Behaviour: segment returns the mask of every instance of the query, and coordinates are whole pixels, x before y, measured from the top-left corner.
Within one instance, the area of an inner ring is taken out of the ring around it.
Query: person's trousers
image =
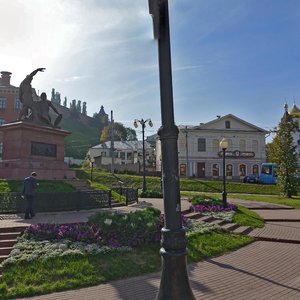
[[[27,205],[25,213],[25,219],[32,218],[34,215],[34,213],[32,208],[34,197],[33,195],[26,195],[25,198],[26,196]]]

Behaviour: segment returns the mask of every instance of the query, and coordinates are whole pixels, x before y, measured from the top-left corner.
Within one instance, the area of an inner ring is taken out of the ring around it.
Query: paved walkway
[[[256,236],[272,238],[273,242],[265,241],[257,241],[247,246],[225,255],[197,263],[190,264],[188,268],[190,283],[196,299],[247,299],[283,299],[300,299],[300,210],[290,210],[280,206],[270,209],[272,204],[247,202],[242,205],[254,207],[260,215],[277,221],[268,221],[265,228],[252,231],[252,235]],[[140,300],[155,299],[158,290],[160,279],[160,273],[155,273],[139,277],[116,281],[92,287],[33,297],[25,299],[48,300],[92,300],[97,299],[102,300],[115,300],[119,299],[130,300]],[[92,211],[60,213],[38,214],[30,223],[45,222],[54,222],[61,223],[86,221],[88,216],[96,210]],[[139,204],[117,209],[126,211],[139,209],[146,206],[155,206],[163,211],[163,201],[159,199],[141,199]],[[29,224],[20,218],[0,220],[0,226],[12,226]],[[186,209],[190,204],[186,201],[182,201],[182,210]],[[231,199],[229,201],[237,203],[240,201]]]

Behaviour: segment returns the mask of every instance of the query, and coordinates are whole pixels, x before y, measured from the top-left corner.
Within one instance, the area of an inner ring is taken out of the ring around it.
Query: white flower
[[[110,226],[112,223],[112,219],[107,219],[103,222],[107,225]]]

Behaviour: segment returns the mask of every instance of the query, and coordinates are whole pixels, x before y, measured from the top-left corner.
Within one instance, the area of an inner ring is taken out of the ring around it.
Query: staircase
[[[17,242],[17,237],[19,237],[24,231],[27,227],[28,226],[21,226],[17,227],[6,227],[0,228],[0,279],[1,281],[3,267],[1,265],[2,262],[8,257],[10,253],[13,249],[13,245]]]
[[[213,224],[215,224],[221,226],[221,228],[228,230],[234,233],[244,234],[245,235],[249,234],[253,229],[251,227],[243,226],[233,223],[229,223],[226,221],[221,219],[217,219],[211,216],[205,216],[200,213],[194,212],[185,211],[184,213],[185,217],[189,218],[190,219],[195,219],[199,221],[207,222]]]
[[[92,188],[87,180],[83,179],[67,179],[63,181],[69,184],[75,188],[79,191],[84,192],[94,191],[96,190]]]

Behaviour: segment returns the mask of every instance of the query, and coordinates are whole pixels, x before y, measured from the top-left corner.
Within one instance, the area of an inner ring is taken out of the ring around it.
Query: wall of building
[[[219,144],[223,137],[229,140],[229,146],[226,152],[226,178],[238,181],[242,180],[245,176],[254,173],[259,174],[260,165],[266,161],[265,146],[265,139],[266,131],[233,116],[229,114],[228,118],[217,120],[198,126],[180,127],[178,139],[178,150],[179,170],[180,176],[213,179],[221,179],[223,174],[223,154]],[[156,159],[157,171],[161,170],[160,164],[161,148],[160,142],[157,138],[157,155]],[[230,121],[230,127],[226,129],[224,121]],[[199,138],[203,144],[199,146]]]

